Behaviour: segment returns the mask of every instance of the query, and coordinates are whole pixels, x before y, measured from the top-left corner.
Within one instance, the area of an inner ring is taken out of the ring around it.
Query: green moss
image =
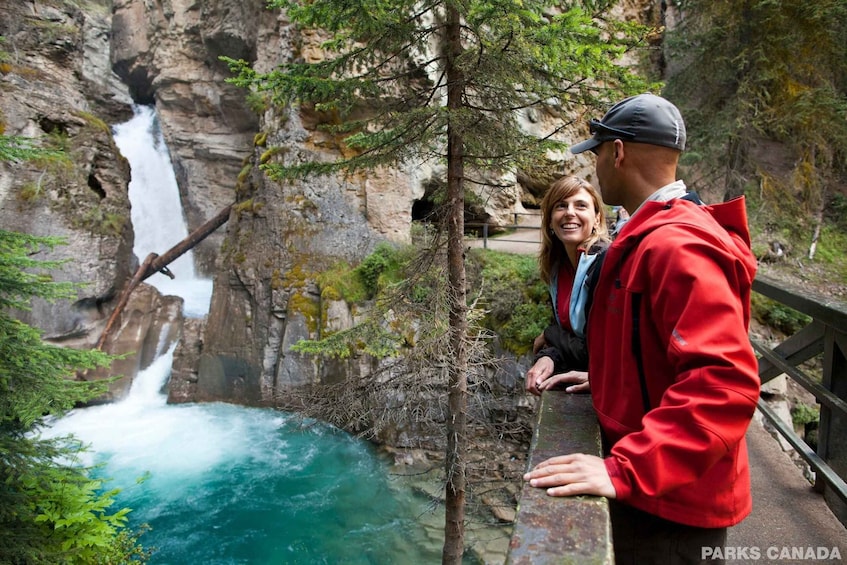
[[[242,168],[239,173],[237,177],[237,181],[238,185],[246,183],[249,178],[252,171],[252,164],[248,162]]]
[[[98,131],[111,135],[111,128],[106,122],[90,113],[76,109],[72,114],[83,119],[91,126]]]
[[[234,210],[236,214],[239,218],[244,214],[248,214],[255,215],[263,209],[265,205],[263,202],[257,202],[252,199],[248,199],[239,203],[234,206]]]
[[[306,287],[307,283],[312,277],[312,273],[305,269],[302,264],[296,263],[284,274],[284,287],[291,289],[302,289]]]
[[[288,309],[289,315],[297,313],[302,315],[305,319],[308,330],[311,335],[317,335],[321,313],[318,302],[311,297],[302,293],[296,292],[291,294],[289,298]]]
[[[802,427],[806,424],[812,422],[816,422],[820,419],[819,407],[802,404],[798,404],[791,409],[792,422],[798,427]]]
[[[271,147],[262,153],[259,160],[261,164],[266,164],[272,158],[276,155],[285,152],[285,149],[281,147]]]
[[[344,300],[351,304],[361,303],[367,300],[367,291],[360,277],[356,275],[352,266],[345,261],[338,261],[318,275],[318,281],[322,297],[327,300]]]
[[[42,186],[37,182],[28,182],[22,185],[19,193],[19,197],[23,200],[28,202],[32,202],[36,200],[41,196],[42,192]]]
[[[272,290],[278,290],[282,288],[284,281],[280,274],[279,269],[274,269],[271,276],[271,281],[270,285]]]
[[[268,136],[267,132],[260,132],[256,134],[255,133],[253,142],[255,147],[262,147],[266,146],[267,142],[267,138]]]

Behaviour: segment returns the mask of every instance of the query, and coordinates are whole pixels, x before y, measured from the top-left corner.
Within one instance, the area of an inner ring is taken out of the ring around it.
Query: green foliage
[[[89,478],[94,469],[85,468],[75,462],[83,451],[77,443],[67,438],[41,440],[34,437],[3,433],[0,437],[0,475],[4,486],[0,499],[0,563],[114,564],[145,561],[150,554],[137,545],[137,534],[125,529],[129,508],[111,510],[117,490],[105,490],[102,480]]]
[[[786,166],[794,172],[774,171],[784,177],[795,176],[795,182],[784,187],[778,197],[783,200],[795,200],[813,211],[820,206],[825,188],[847,172],[847,41],[847,5],[841,0],[827,0],[811,3],[800,0],[745,0],[740,2],[685,0],[677,3],[684,16],[667,42],[680,70],[668,80],[667,94],[679,102],[688,126],[690,148],[700,156],[699,190],[706,191],[710,185],[725,182],[724,193],[728,196],[738,195],[747,178],[757,174],[763,163],[757,163],[753,149],[763,139],[782,142],[789,151],[780,164],[766,158],[765,168]]]
[[[534,338],[538,336],[550,322],[551,314],[547,289],[541,280],[538,271],[537,259],[533,256],[504,253],[486,250],[475,249],[470,252],[469,262],[480,267],[468,269],[472,273],[473,285],[480,298],[480,305],[486,312],[482,324],[499,336],[504,348],[519,354],[527,353],[531,348]]]
[[[375,297],[379,291],[387,285],[398,280],[399,254],[396,248],[389,243],[381,242],[376,247],[373,252],[364,259],[354,270],[354,275],[360,279],[369,298]]]
[[[803,403],[795,405],[791,409],[792,422],[795,426],[799,426],[801,427],[811,422],[815,422],[819,421],[820,415],[819,406],[812,406]]]
[[[50,150],[46,150],[36,146],[31,138],[16,136],[12,136],[0,135],[0,161],[7,162],[17,162],[36,159],[65,159],[64,155],[60,151]]]
[[[326,56],[317,62],[305,62],[299,57],[267,73],[258,73],[246,62],[223,57],[236,76],[229,81],[281,107],[299,104],[317,111],[322,127],[352,151],[347,158],[332,162],[266,163],[261,167],[273,178],[280,179],[414,161],[445,158],[447,130],[462,138],[462,157],[467,167],[483,170],[533,169],[541,164],[549,150],[564,150],[553,129],[542,138],[526,133],[519,124],[525,112],[567,112],[605,106],[620,95],[652,88],[628,69],[616,63],[627,51],[644,47],[641,39],[649,31],[635,24],[615,21],[604,14],[615,2],[573,2],[563,11],[550,1],[478,0],[464,3],[368,0],[350,2],[269,0],[268,7],[284,9],[288,17],[301,27],[323,30],[326,39],[321,46]],[[463,28],[460,51],[448,50],[444,12],[449,9],[458,10]],[[447,69],[455,71],[462,94],[460,105],[447,107]]]
[[[33,296],[50,300],[73,297],[74,285],[53,282],[49,272],[62,263],[32,259],[44,247],[50,248],[62,242],[58,239],[37,237],[0,230],[0,485],[0,563],[122,563],[144,558],[144,552],[136,545],[137,535],[124,530],[128,509],[110,510],[116,491],[102,491],[102,481],[89,478],[90,470],[70,463],[80,452],[80,446],[68,438],[42,440],[32,434],[47,416],[60,416],[78,403],[90,400],[106,392],[108,381],[85,382],[73,379],[75,371],[109,365],[111,357],[99,351],[85,351],[53,346],[43,342],[37,330],[11,317],[10,309],[26,310]]]
[[[811,317],[806,315],[780,303],[757,293],[753,293],[751,297],[751,307],[752,315],[760,322],[776,329],[787,335],[793,335],[812,321]]]
[[[337,300],[344,300],[351,304],[364,303],[368,298],[368,293],[361,278],[357,276],[351,276],[355,270],[349,263],[340,261],[318,275],[318,283],[321,290],[322,299]]]
[[[364,353],[380,359],[397,355],[403,342],[403,338],[391,330],[380,320],[370,316],[367,320],[348,329],[333,333],[320,340],[302,340],[292,346],[292,351],[306,354],[345,359],[355,355]]]
[[[549,324],[551,320],[551,309],[549,304],[539,303],[524,303],[516,306],[512,315],[503,325],[498,333],[503,343],[504,348],[519,354],[525,354],[531,352],[534,339],[540,335]]]
[[[538,275],[537,261],[534,257],[472,248],[467,255],[470,293],[467,300],[481,311],[481,327],[499,336],[503,348],[519,355],[530,351],[533,341],[549,323],[551,315],[548,292]],[[381,244],[355,268],[342,261],[319,274],[318,281],[323,299],[342,300],[361,308],[369,301],[384,304],[393,303],[393,309],[408,307],[415,312],[424,311],[446,283],[444,269],[432,264],[424,270],[418,262],[421,248]],[[401,346],[414,344],[415,338],[407,334],[415,331],[402,324],[410,317],[396,312],[392,315],[384,312],[351,329],[326,335],[320,340],[305,340],[295,345],[294,350],[303,353],[345,358],[362,351],[380,358],[395,355]],[[395,293],[402,294],[403,298],[399,303],[391,301],[390,296]],[[418,323],[428,316],[424,313]]]

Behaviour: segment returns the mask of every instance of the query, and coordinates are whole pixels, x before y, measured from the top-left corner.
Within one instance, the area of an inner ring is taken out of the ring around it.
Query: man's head
[[[592,137],[571,147],[570,152],[575,154],[594,149],[604,142],[619,139],[626,142],[643,143],[671,148],[680,151],[685,150],[686,132],[684,122],[677,107],[662,97],[647,93],[624,99],[613,106],[600,121],[591,120],[589,124]]]
[[[602,196],[606,204],[623,206],[631,214],[652,192],[676,180],[676,170],[679,156],[685,145],[686,137],[685,126],[679,111],[674,105],[665,99],[652,94],[643,94],[622,100],[612,107],[600,121],[590,120],[591,138],[571,147],[571,152],[575,154],[591,149],[596,155],[595,169]]]

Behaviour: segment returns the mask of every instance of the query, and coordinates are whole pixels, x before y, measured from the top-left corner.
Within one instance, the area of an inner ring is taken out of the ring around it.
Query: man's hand
[[[603,458],[591,455],[579,453],[554,457],[542,462],[529,472],[524,475],[524,480],[528,481],[532,487],[547,488],[547,494],[551,496],[568,496],[588,494],[602,496],[612,499],[616,498],[616,492],[606,469]]]
[[[540,391],[547,390],[551,390],[555,388],[559,388],[559,385],[571,385],[565,387],[564,390],[569,393],[590,392],[590,386],[587,372],[581,371],[568,371],[570,372],[553,375],[542,382],[537,387]]]

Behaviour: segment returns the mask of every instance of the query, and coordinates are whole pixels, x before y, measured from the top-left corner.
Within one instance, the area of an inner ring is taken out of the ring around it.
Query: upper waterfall
[[[134,118],[113,128],[115,142],[122,153],[130,163],[131,179],[129,186],[129,196],[131,203],[131,218],[135,235],[133,250],[140,263],[151,253],[163,254],[184,239],[188,234],[178,187],[169,153],[160,128],[155,109],[150,106],[134,106]],[[165,294],[180,296],[184,299],[184,314],[189,317],[203,317],[208,313],[213,281],[196,278],[193,255],[190,250],[167,266],[176,278],[172,279],[160,273],[153,274],[147,281]]]

